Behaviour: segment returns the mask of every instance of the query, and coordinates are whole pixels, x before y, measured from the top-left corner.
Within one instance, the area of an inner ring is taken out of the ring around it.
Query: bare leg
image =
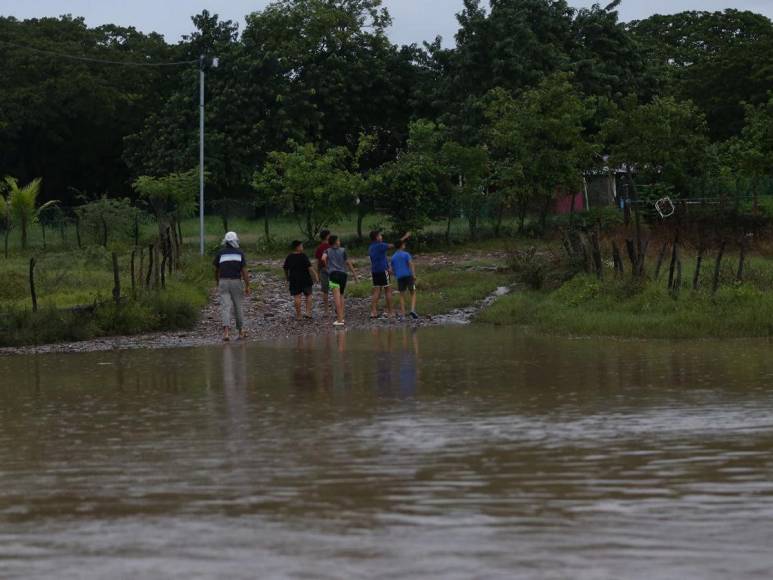
[[[406,313],[405,310],[405,305],[404,292],[400,292],[399,294],[399,298],[401,315],[404,317]]]
[[[381,291],[381,287],[374,287],[372,291],[371,310],[371,317],[374,318],[378,315],[378,304],[380,297]]]
[[[343,302],[341,294],[339,288],[333,288],[333,298],[335,306],[337,318],[337,322],[344,322],[343,314]]]
[[[301,296],[300,294],[295,296],[294,297],[295,316],[296,320],[300,320],[301,318]]]
[[[390,318],[392,315],[392,290],[390,286],[385,287],[385,298],[386,304],[387,314]]]
[[[416,308],[417,294],[415,290],[411,290],[411,312],[416,312]]]
[[[305,297],[306,307],[306,313],[307,317],[311,317],[312,315],[312,294],[310,294]]]

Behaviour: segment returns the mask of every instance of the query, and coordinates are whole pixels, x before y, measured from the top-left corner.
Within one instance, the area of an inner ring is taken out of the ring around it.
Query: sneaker
[[[411,316],[411,318],[415,320],[419,318],[418,314],[414,311],[411,311],[409,315]]]
[[[334,323],[333,321],[333,326],[336,327],[341,327],[345,326],[345,322],[343,322],[335,321]]]

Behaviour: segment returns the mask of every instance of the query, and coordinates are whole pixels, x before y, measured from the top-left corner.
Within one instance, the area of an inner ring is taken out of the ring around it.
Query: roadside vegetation
[[[4,263],[0,267],[0,345],[191,327],[211,281],[208,262],[198,258],[198,66],[206,68],[206,249],[213,252],[225,231],[237,230],[250,257],[283,257],[291,240],[302,239],[310,252],[321,227],[335,230],[354,256],[364,256],[370,229],[385,229],[387,241],[410,229],[412,253],[443,251],[459,259],[419,271],[420,305],[430,315],[466,305],[515,279],[525,291],[500,300],[481,320],[530,324],[554,332],[649,336],[765,335],[769,284],[766,248],[772,230],[773,158],[773,21],[750,11],[687,12],[620,23],[616,2],[574,10],[565,0],[464,1],[454,45],[396,46],[387,35],[393,20],[380,0],[276,0],[247,16],[245,29],[206,11],[192,17],[192,33],[172,45],[159,36],[116,25],[93,27],[73,16],[24,20],[0,16],[0,78],[0,236]],[[507,254],[506,264],[474,264],[473,249]],[[367,283],[351,290],[366,295]]]

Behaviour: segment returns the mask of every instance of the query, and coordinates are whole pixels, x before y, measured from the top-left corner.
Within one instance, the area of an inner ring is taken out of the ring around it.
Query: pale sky
[[[85,17],[90,27],[107,23],[133,26],[145,32],[155,31],[163,34],[168,42],[174,42],[192,29],[190,16],[204,9],[240,23],[240,30],[243,26],[244,15],[265,7],[269,0],[26,0],[0,0],[0,14],[20,18],[58,16],[66,13]],[[441,34],[447,47],[453,45],[457,25],[455,14],[462,9],[463,0],[384,0],[384,4],[389,10],[395,23],[389,34],[393,41],[399,44],[420,43]],[[640,19],[655,13],[672,13],[687,10],[721,10],[727,8],[752,10],[773,18],[773,0],[624,0],[619,10],[622,20]],[[591,6],[594,0],[568,0],[575,7]],[[602,5],[611,0],[600,0]]]

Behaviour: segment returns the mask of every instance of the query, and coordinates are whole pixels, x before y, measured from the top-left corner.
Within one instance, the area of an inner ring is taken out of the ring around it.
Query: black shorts
[[[301,294],[308,296],[312,295],[313,285],[300,284],[291,282],[289,286],[291,296],[297,296]]]
[[[343,295],[345,291],[348,277],[346,273],[337,271],[329,272],[329,281],[330,289],[333,290],[337,288],[339,289],[341,294]]]
[[[413,276],[408,276],[404,277],[398,278],[398,291],[402,293],[403,292],[408,291],[412,292],[415,291],[415,280]]]
[[[390,279],[389,274],[386,270],[382,272],[373,272],[372,275],[373,287],[390,287]]]

